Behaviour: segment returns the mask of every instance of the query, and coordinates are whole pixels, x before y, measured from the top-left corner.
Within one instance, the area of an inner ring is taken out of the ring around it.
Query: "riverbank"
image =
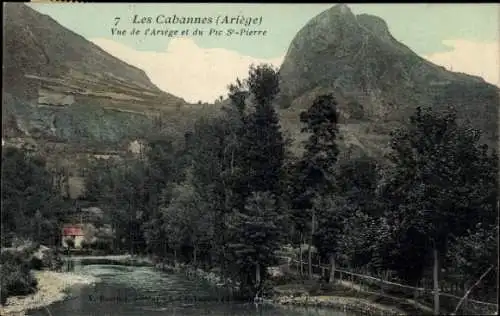
[[[308,308],[313,307],[325,308],[334,310],[349,311],[361,315],[379,315],[384,316],[407,315],[412,314],[413,310],[403,309],[399,308],[394,302],[385,302],[381,303],[377,302],[378,297],[360,295],[360,292],[352,292],[353,285],[339,284],[325,293],[316,295],[310,294],[311,290],[310,286],[303,284],[295,284],[289,283],[281,286],[274,285],[272,291],[274,294],[270,297],[259,299],[260,303],[294,307],[304,307]],[[184,264],[177,263],[174,265],[163,263],[158,263],[155,265],[158,270],[171,273],[184,273],[188,278],[195,277],[212,285],[212,286],[229,288],[237,291],[239,286],[230,280],[223,280],[219,274],[212,271],[207,271]]]
[[[99,281],[99,279],[92,276],[84,276],[73,273],[48,271],[33,271],[33,273],[38,282],[37,290],[35,293],[25,296],[17,296],[9,297],[6,304],[0,307],[0,315],[19,316],[24,315],[28,310],[42,308],[47,306],[55,302],[63,300],[67,297],[67,292],[71,287],[79,285],[87,285],[95,283]]]
[[[157,263],[153,266],[158,270],[169,273],[181,273],[185,274],[189,278],[196,278],[209,284],[216,287],[221,288],[223,287],[231,289],[234,291],[238,291],[238,282],[233,282],[230,278],[224,279],[220,274],[213,271],[206,271],[202,269],[193,267],[192,265],[181,263],[176,263],[173,265],[165,263]]]
[[[274,299],[273,302],[280,305],[289,305],[307,307],[313,307],[330,308],[338,310],[354,312],[358,314],[369,315],[382,315],[386,316],[401,315],[407,315],[407,313],[395,307],[379,304],[369,300],[361,298],[351,297],[327,296],[311,296],[306,295],[298,297],[287,297],[285,296]]]
[[[316,282],[309,281],[304,283],[298,282],[292,282],[280,285],[274,287],[274,295],[271,301],[273,304],[286,305],[309,307],[323,307],[352,312],[362,315],[381,315],[386,316],[391,315],[432,315],[433,310],[410,299],[401,298],[393,296],[387,294],[365,291],[355,284],[347,281],[341,281],[334,284],[323,285],[321,290]]]

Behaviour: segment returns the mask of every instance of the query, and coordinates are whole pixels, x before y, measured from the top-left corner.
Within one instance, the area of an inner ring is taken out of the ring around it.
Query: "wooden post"
[[[302,257],[302,250],[303,238],[303,234],[301,231],[300,236],[299,253],[299,262],[300,268],[299,266],[300,276],[303,276],[303,272]]]
[[[383,278],[382,276],[380,283],[380,293],[383,294],[384,293],[383,284]]]
[[[319,255],[318,256],[318,273],[320,274],[320,278],[322,279],[324,274],[323,275],[323,270],[321,264],[321,259]]]
[[[308,265],[309,279],[311,280],[313,279],[312,264],[312,249],[313,238],[315,231],[315,212],[313,208],[312,212],[311,225],[311,232],[308,249]]]
[[[336,268],[335,263],[335,259],[334,255],[330,255],[330,266],[331,266],[330,270],[330,274],[329,281],[332,283],[336,282],[335,281],[335,270]]]
[[[433,270],[433,279],[434,285],[433,283],[434,293],[434,315],[439,315],[440,308],[440,304],[439,299],[440,299],[439,288],[439,261],[438,254],[437,245],[434,245],[433,252],[434,261]]]

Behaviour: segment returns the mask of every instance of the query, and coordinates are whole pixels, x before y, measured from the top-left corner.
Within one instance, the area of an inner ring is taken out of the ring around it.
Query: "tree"
[[[493,302],[497,299],[498,287],[498,224],[490,223],[483,223],[479,222],[473,230],[469,230],[465,235],[452,239],[450,245],[450,250],[447,257],[449,264],[451,273],[456,273],[464,277],[468,286],[471,286],[488,268],[493,267],[492,271],[487,274],[480,284],[476,287],[471,295],[481,299],[486,298]]]
[[[244,212],[236,210],[230,218],[230,227],[231,241],[229,245],[233,271],[239,271],[239,278],[244,289],[242,290],[257,291],[262,289],[263,281],[266,275],[265,271],[272,264],[277,264],[275,253],[280,247],[283,240],[285,218],[283,210],[280,208],[275,197],[270,192],[254,192],[247,201]],[[255,278],[251,277],[255,274]]]
[[[240,80],[241,79],[237,78],[235,83],[228,86],[229,94],[228,93],[229,101],[230,99],[232,105],[237,109],[241,116],[243,116],[246,106],[245,102],[249,93],[247,88],[245,82]]]
[[[451,108],[443,112],[434,112],[430,108],[418,108],[410,120],[409,125],[393,133],[391,161],[394,165],[394,173],[389,185],[388,198],[393,205],[393,215],[407,234],[411,232],[418,239],[432,248],[434,285],[436,292],[439,286],[439,274],[440,264],[446,253],[449,237],[462,235],[477,222],[477,218],[487,218],[494,219],[494,191],[497,186],[496,180],[497,159],[489,155],[486,147],[479,144],[480,132],[467,126],[458,123],[455,111]],[[439,295],[435,294],[435,313],[439,313]]]
[[[380,179],[379,170],[379,165],[376,159],[365,155],[358,157],[349,156],[345,161],[340,162],[336,174],[336,190],[337,194],[344,196],[347,200],[349,204],[356,205],[354,206],[368,215],[380,215],[377,198],[377,188]]]
[[[10,243],[10,238],[14,236],[36,240],[43,243],[54,244],[59,236],[59,224],[63,216],[62,197],[53,181],[53,177],[47,168],[45,159],[39,155],[15,148],[7,147],[2,150],[2,243]]]
[[[335,142],[338,132],[337,121],[338,123],[337,105],[336,101],[332,95],[323,95],[318,97],[307,111],[301,113],[300,120],[304,125],[302,132],[311,133],[305,146],[305,152],[302,158],[297,165],[298,172],[296,182],[299,186],[296,198],[294,202],[295,206],[304,207],[301,211],[311,210],[311,230],[309,248],[309,274],[312,278],[312,264],[311,247],[313,240],[315,226],[316,216],[312,201],[316,198],[330,194],[334,192],[334,168],[339,151]]]
[[[278,196],[282,194],[280,182],[285,153],[283,136],[280,130],[279,118],[274,108],[271,103],[275,96],[279,90],[278,85],[279,79],[276,70],[270,66],[265,64],[257,67],[252,66],[249,72],[249,76],[246,82],[249,88],[249,91],[255,103],[253,112],[249,114],[245,121],[244,130],[241,141],[242,152],[241,167],[243,174],[243,184],[246,188],[244,194],[246,197],[250,192],[261,191],[269,191]]]
[[[205,248],[209,254],[209,265],[217,265],[222,268],[223,273],[227,272],[225,268],[229,263],[226,255],[228,238],[226,217],[230,214],[239,200],[235,188],[236,180],[240,174],[239,167],[239,144],[237,136],[240,126],[239,118],[231,115],[235,113],[226,113],[220,117],[208,119],[204,117],[195,123],[192,139],[190,176],[189,181],[194,190],[193,195],[203,207],[206,213],[207,224],[211,229],[207,232],[212,232],[207,237],[211,244]]]

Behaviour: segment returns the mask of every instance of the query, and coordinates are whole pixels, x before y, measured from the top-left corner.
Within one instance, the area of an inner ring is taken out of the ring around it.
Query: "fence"
[[[390,274],[386,273],[380,277],[375,277],[360,273],[353,272],[343,268],[335,268],[334,278],[343,285],[349,287],[354,290],[368,294],[374,294],[413,305],[432,312],[432,308],[425,304],[432,304],[435,290],[423,287],[415,287],[394,282],[389,280]],[[483,314],[494,314],[498,308],[498,304],[469,299],[465,297],[467,291],[465,288],[460,296],[444,292],[440,288],[438,291],[440,298],[441,306],[445,306],[454,310],[456,305],[461,303],[459,311],[466,314],[474,313]],[[288,257],[281,257],[285,262],[285,269],[299,271],[301,262],[303,270],[306,275],[308,274],[308,262],[301,261]],[[323,276],[330,271],[330,266],[319,263],[311,265],[314,278],[318,278],[318,275]],[[390,294],[397,294],[397,297]]]

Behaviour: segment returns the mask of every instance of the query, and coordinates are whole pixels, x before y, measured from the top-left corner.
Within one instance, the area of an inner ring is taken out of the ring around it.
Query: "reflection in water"
[[[83,265],[76,263],[72,268],[75,272],[100,278],[103,281],[92,286],[84,286],[72,289],[69,299],[54,304],[49,307],[53,316],[88,316],[92,315],[115,316],[139,315],[144,316],[164,315],[187,316],[217,315],[252,316],[260,315],[265,316],[275,315],[280,316],[318,316],[322,315],[339,316],[349,316],[347,313],[328,310],[293,308],[284,308],[269,306],[257,306],[253,304],[236,303],[223,300],[225,296],[221,289],[216,289],[198,281],[188,279],[185,275],[160,273],[149,267],[136,267],[111,264],[101,264]],[[43,316],[47,315],[44,310],[28,313],[33,316]]]

